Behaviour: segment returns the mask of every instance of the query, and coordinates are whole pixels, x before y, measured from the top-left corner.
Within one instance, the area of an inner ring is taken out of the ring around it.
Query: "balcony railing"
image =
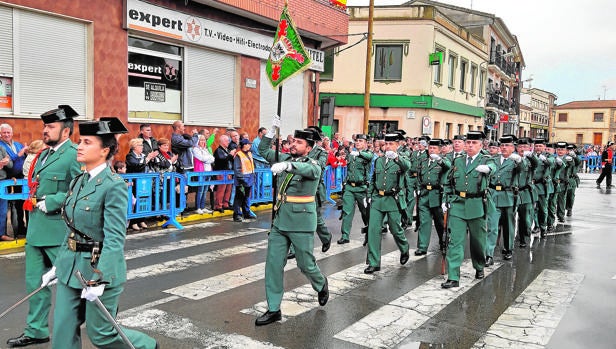
[[[486,106],[489,107],[493,107],[505,112],[509,112],[511,107],[511,104],[507,99],[496,93],[488,92],[487,97],[487,102]]]
[[[515,64],[511,62],[509,62],[500,54],[492,54],[490,58],[489,64],[494,65],[495,65],[508,76],[513,77],[515,77]]]

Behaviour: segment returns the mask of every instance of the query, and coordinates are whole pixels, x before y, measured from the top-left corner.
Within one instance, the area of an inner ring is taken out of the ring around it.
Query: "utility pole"
[[[371,64],[372,50],[373,28],[374,6],[374,0],[370,0],[369,8],[368,29],[367,49],[366,58],[365,84],[364,101],[364,122],[363,133],[368,134],[369,123],[370,101],[371,75]]]
[[[606,100],[606,93],[607,89],[608,89],[606,85],[603,85],[602,87],[603,89],[603,93],[604,91],[603,95],[603,99]]]

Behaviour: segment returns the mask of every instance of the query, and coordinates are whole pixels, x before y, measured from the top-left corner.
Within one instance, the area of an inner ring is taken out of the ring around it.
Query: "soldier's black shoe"
[[[426,251],[418,250],[417,249],[414,253],[415,257],[416,256],[426,255],[427,253]]]
[[[280,310],[273,312],[272,312],[268,310],[268,311],[261,316],[256,319],[255,321],[255,325],[257,326],[261,326],[269,324],[274,322],[279,321],[282,319],[281,312]]]
[[[520,242],[519,245],[520,248],[525,248],[527,247],[527,243],[525,242]]]
[[[325,278],[325,282],[323,287],[322,290],[318,292],[318,302],[320,306],[324,306],[327,302],[329,297],[328,282],[327,278]]]
[[[403,265],[407,263],[409,259],[409,253],[408,251],[406,252],[401,254],[400,259],[400,263]]]
[[[547,231],[554,231],[555,229],[554,225],[550,225],[547,227]]]
[[[507,251],[503,256],[504,260],[511,260],[512,258],[512,253],[511,251]]]
[[[475,276],[476,279],[483,279],[484,277],[484,271],[482,270],[477,270]]]
[[[382,234],[386,234],[388,232],[388,228],[386,227],[382,227],[381,232]]]
[[[455,280],[450,280],[448,279],[447,281],[441,284],[441,287],[445,289],[448,289],[454,287],[459,287],[459,281]]]
[[[22,347],[34,344],[37,344],[49,342],[49,337],[43,338],[35,338],[29,337],[24,334],[22,334],[18,337],[9,339],[6,344],[10,346],[8,347]]]
[[[489,256],[486,257],[485,267],[494,265],[494,262],[493,257]]]
[[[368,266],[364,271],[365,274],[371,274],[375,272],[380,271],[380,267],[378,267]]]
[[[606,188],[609,189],[614,188],[614,186],[612,185],[607,185]]]
[[[573,216],[572,215],[572,210],[567,210],[566,216],[569,217]]]
[[[332,238],[330,236],[330,238],[327,242],[323,243],[322,248],[322,252],[326,252],[330,249],[331,245]]]
[[[234,218],[233,216],[233,221],[236,222],[243,222],[243,218],[240,216],[235,216]]]
[[[541,230],[540,234],[540,238],[546,238],[546,232],[545,230]]]
[[[564,223],[565,221],[564,217],[559,217],[558,220],[559,223]]]
[[[289,252],[287,256],[287,259],[294,259],[295,257],[295,253]]]
[[[350,242],[349,240],[344,238],[340,238],[337,242],[337,244],[346,244]]]

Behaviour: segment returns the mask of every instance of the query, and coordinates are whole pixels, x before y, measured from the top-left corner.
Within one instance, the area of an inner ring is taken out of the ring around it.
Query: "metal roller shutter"
[[[0,6],[0,34],[0,58],[0,75],[7,76],[13,76],[13,10],[9,7]]]

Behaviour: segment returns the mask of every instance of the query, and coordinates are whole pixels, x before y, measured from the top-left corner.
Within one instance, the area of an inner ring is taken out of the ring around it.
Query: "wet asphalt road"
[[[254,315],[246,314],[256,304],[265,300],[263,275],[252,280],[247,276],[251,267],[258,269],[264,260],[270,211],[257,211],[260,219],[246,223],[233,223],[229,217],[205,221],[182,230],[152,231],[131,235],[126,244],[130,280],[121,299],[120,317],[125,325],[143,330],[159,340],[162,348],[245,348],[273,346],[287,348],[364,348],[352,340],[341,339],[343,330],[359,339],[369,331],[357,326],[358,321],[395,301],[401,296],[425,288],[419,299],[426,302],[443,295],[443,290],[428,283],[440,276],[441,256],[436,250],[434,233],[429,255],[401,266],[396,262],[371,279],[366,279],[352,268],[363,267],[366,255],[361,243],[359,216],[351,237],[356,244],[335,245],[326,254],[316,253],[319,267],[330,279],[330,288],[337,293],[324,308],[315,304],[315,292],[308,288],[296,303],[308,307],[304,312],[286,317],[285,321],[262,327],[254,327]],[[481,347],[480,339],[508,318],[504,315],[531,291],[531,283],[542,278],[547,270],[563,274],[547,285],[545,303],[536,303],[529,308],[549,314],[556,308],[544,307],[552,296],[558,300],[561,292],[570,292],[570,297],[558,302],[559,308],[551,329],[539,336],[546,344],[526,345],[523,336],[507,344],[511,347],[538,348],[615,348],[616,340],[616,255],[612,251],[616,245],[616,230],[613,226],[616,203],[616,190],[595,189],[594,175],[583,174],[572,216],[556,228],[555,235],[534,242],[531,248],[515,249],[512,262],[503,261],[498,251],[494,261],[502,263],[483,280],[465,284],[467,289],[431,311],[422,312],[425,318],[407,332],[394,332],[401,338],[385,340],[379,346],[360,339],[356,342],[373,347],[422,348],[464,348]],[[5,310],[24,294],[24,255],[0,256],[0,310]],[[22,306],[0,320],[0,348],[5,348],[5,340],[22,332],[27,306]],[[196,282],[226,283],[243,268],[228,288],[204,296],[186,286]],[[308,283],[304,276],[295,268],[285,272],[285,290],[289,291]],[[339,238],[340,221],[334,206],[326,205],[324,213],[335,240]],[[405,327],[411,326],[408,316],[374,322],[374,332],[386,332],[391,323]],[[512,329],[529,326],[528,332],[544,324],[531,315],[530,325],[516,318],[507,323]],[[383,241],[383,255],[391,252],[395,261],[400,256],[389,234]],[[340,271],[348,271],[348,285],[332,282]],[[407,229],[411,249],[416,246],[416,233]],[[283,316],[297,310],[289,304],[282,304]],[[572,284],[563,279],[572,275],[579,279]],[[85,338],[84,348],[92,347]],[[44,344],[33,348],[52,347]]]

